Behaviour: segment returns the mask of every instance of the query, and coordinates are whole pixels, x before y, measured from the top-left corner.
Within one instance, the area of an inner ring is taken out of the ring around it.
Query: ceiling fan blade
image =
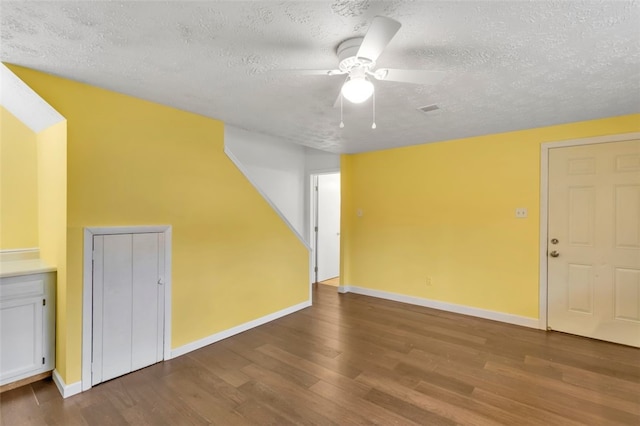
[[[366,58],[375,62],[385,48],[401,27],[400,23],[388,17],[376,16],[373,20],[367,32],[357,53],[357,57]]]
[[[441,71],[413,70],[381,68],[370,74],[378,80],[427,85],[434,85],[440,82],[445,77],[446,73]]]
[[[348,77],[340,86],[339,92],[333,105],[333,108],[336,108],[340,106],[340,104],[342,96],[342,88],[344,84],[348,79]]]
[[[338,108],[340,105],[341,96],[341,91],[340,91],[333,105],[333,108]]]
[[[346,73],[338,69],[328,70],[301,69],[288,69],[286,70],[273,70],[282,73],[301,75],[309,75],[328,76],[341,75]]]

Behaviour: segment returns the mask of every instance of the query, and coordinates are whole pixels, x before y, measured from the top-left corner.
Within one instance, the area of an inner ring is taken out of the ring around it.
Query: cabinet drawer
[[[6,300],[20,297],[41,296],[44,294],[44,279],[34,279],[29,281],[9,282],[2,282],[0,285],[0,300]]]

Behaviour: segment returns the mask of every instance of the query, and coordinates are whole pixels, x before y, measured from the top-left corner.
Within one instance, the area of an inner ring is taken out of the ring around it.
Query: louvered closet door
[[[554,330],[640,347],[640,140],[550,149],[549,160],[548,324]]]
[[[94,236],[93,297],[93,341],[92,384],[96,384],[147,366],[162,360],[163,352],[164,291],[160,283],[161,273],[164,269],[163,234],[157,233]]]

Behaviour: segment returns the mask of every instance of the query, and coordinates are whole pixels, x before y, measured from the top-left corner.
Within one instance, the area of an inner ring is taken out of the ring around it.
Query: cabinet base
[[[20,387],[30,384],[37,381],[52,377],[52,371],[41,373],[30,377],[0,386],[0,394],[14,389]]]

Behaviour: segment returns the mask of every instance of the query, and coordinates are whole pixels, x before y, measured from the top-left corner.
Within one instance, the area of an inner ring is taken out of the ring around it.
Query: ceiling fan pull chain
[[[340,96],[340,119],[341,119],[339,127],[342,128],[344,128],[343,115],[343,97],[341,93]]]
[[[373,122],[371,127],[372,129],[376,129],[377,127],[375,121],[375,90],[373,93],[372,103],[373,105]]]

